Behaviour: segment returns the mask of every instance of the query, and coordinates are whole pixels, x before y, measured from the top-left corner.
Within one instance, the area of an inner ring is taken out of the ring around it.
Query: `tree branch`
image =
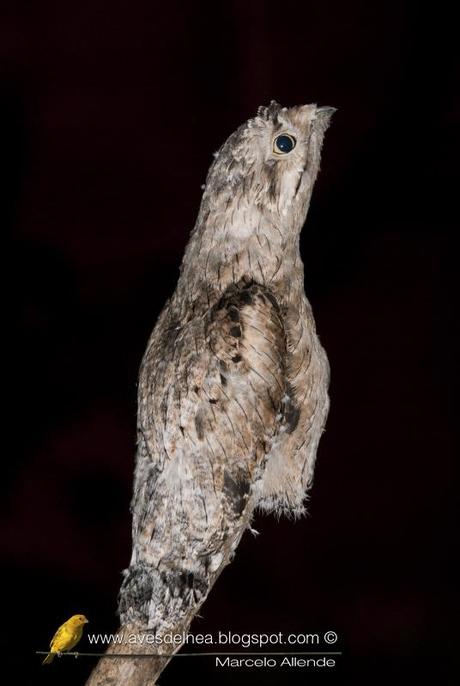
[[[160,643],[148,644],[135,641],[128,642],[129,636],[146,634],[146,628],[133,624],[127,624],[121,626],[117,633],[120,638],[120,643],[113,643],[106,652],[107,655],[125,654],[132,654],[134,657],[106,658],[101,658],[87,681],[85,686],[153,686],[161,673],[170,661],[172,653],[176,653],[182,646]],[[181,626],[177,626],[173,632],[179,634],[186,633],[193,618],[192,614]],[[140,652],[153,654],[151,659],[144,657],[135,659],[135,655]],[[168,656],[161,657],[164,653]]]

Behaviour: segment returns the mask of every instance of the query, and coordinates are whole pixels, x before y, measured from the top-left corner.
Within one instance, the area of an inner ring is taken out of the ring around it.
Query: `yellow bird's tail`
[[[55,653],[51,652],[45,657],[45,658],[42,663],[42,665],[51,664],[55,656]]]

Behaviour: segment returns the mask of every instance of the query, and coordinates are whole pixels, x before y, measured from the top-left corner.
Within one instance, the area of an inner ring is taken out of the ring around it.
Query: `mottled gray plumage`
[[[176,291],[163,309],[148,343],[140,371],[138,403],[138,448],[133,501],[133,554],[120,594],[121,623],[145,626],[160,633],[182,625],[185,617],[192,617],[223,567],[228,563],[255,509],[298,515],[303,512],[305,495],[312,479],[317,446],[328,413],[328,361],[318,339],[311,308],[304,292],[304,272],[299,250],[299,233],[304,223],[319,164],[323,138],[332,110],[309,105],[286,109],[273,102],[233,133],[216,155],[208,175],[197,222],[187,246]],[[286,155],[274,150],[274,138],[286,132],[297,145]]]

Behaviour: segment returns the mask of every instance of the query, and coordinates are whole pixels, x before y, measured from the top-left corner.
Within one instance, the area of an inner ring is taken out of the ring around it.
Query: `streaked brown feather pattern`
[[[287,109],[273,103],[236,131],[220,149],[209,173],[198,220],[186,250],[177,289],[160,316],[149,341],[139,374],[138,449],[133,502],[133,556],[120,593],[121,622],[134,622],[163,632],[177,625],[202,603],[217,575],[230,560],[255,508],[300,515],[307,488],[312,478],[317,446],[328,411],[327,389],[329,374],[327,359],[317,337],[312,312],[304,293],[303,267],[297,245],[318,168],[322,140],[329,118],[314,105]],[[296,137],[298,149],[284,160],[272,154],[273,135],[288,129]]]

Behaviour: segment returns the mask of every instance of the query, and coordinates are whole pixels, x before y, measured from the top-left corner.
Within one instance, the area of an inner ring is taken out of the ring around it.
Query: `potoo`
[[[256,508],[299,516],[303,512],[305,495],[312,481],[316,452],[328,411],[328,359],[317,337],[311,308],[304,292],[304,272],[299,250],[299,235],[304,223],[319,166],[322,143],[333,109],[309,105],[286,108],[272,102],[234,132],[219,150],[208,173],[199,214],[184,255],[177,288],[160,315],[147,346],[141,366],[138,393],[138,443],[133,502],[133,552],[120,593],[119,608],[122,624],[140,625],[160,634],[189,622],[206,597],[219,572],[228,564]]]

